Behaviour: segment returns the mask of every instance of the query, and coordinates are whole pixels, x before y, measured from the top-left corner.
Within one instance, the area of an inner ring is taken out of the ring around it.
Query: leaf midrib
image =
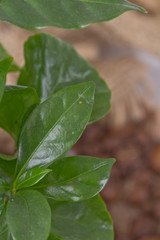
[[[117,3],[107,2],[90,0],[92,1],[88,0],[71,0],[69,1],[75,2],[90,3],[109,5],[114,5],[128,7],[136,7],[136,6],[135,4],[131,4],[130,2],[125,1],[122,3]],[[44,16],[40,13],[42,12],[37,11],[37,9],[34,4],[30,3],[32,2],[27,2],[28,5],[32,6],[32,8],[36,10],[38,14],[40,14],[43,18]],[[1,8],[1,3],[0,6]]]
[[[69,0],[73,2],[77,2],[92,3],[99,4],[110,5],[114,5],[127,7],[131,6],[129,7],[134,6],[135,8],[135,6],[134,4],[130,5],[132,4],[127,5],[127,3],[125,0],[124,3],[119,3],[105,2],[101,1],[100,3],[100,1],[96,2],[98,1],[95,1],[91,0],[93,1],[87,0]]]

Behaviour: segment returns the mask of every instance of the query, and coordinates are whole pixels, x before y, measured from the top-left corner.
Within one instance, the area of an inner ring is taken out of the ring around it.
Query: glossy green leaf
[[[102,200],[99,196],[97,196],[89,200],[76,203],[70,202],[57,202],[50,199],[49,202],[51,207],[52,215],[52,225],[51,230],[54,235],[58,237],[62,240],[113,240],[113,230],[112,221],[107,211],[106,212],[106,207]],[[48,239],[52,240],[52,238]]]
[[[17,159],[16,157],[2,154],[0,154],[0,169],[6,174],[11,177],[15,176],[14,175],[16,164]],[[1,177],[1,172],[0,175]]]
[[[109,178],[110,172],[112,166],[115,161],[114,159],[101,159],[92,157],[84,156],[74,156],[72,157],[68,157],[58,160],[53,163],[51,167],[53,171],[42,181],[37,186],[39,190],[42,190],[43,194],[58,201],[78,201],[91,198],[99,193],[103,189],[107,182]]]
[[[0,43],[0,61],[4,60],[5,59],[11,57],[3,47]],[[18,71],[19,69],[19,68],[14,61],[13,61],[10,66],[9,71],[9,72]]]
[[[49,169],[41,168],[36,167],[38,168],[33,168],[28,170],[22,174],[18,180],[18,182],[16,188],[18,189],[25,188],[31,186],[32,186],[37,183],[44,177],[53,170]]]
[[[1,61],[0,62],[0,102],[3,96],[4,90],[6,81],[6,77],[9,70],[9,68],[13,59],[14,58],[9,58],[5,59]]]
[[[96,86],[95,91],[95,100],[91,117],[90,122],[96,121],[104,116],[110,109],[110,101],[111,95],[110,91],[105,82],[99,75],[95,69],[79,55],[71,45],[59,39],[55,38],[50,35],[40,33],[30,37],[25,44],[24,49],[25,61],[25,65],[21,72],[18,83],[19,85],[28,86],[35,88],[41,100],[43,101],[55,92],[66,87],[90,81],[94,81]]]
[[[36,89],[26,87],[18,86],[6,86],[5,89],[3,98],[0,104],[0,127],[1,127],[9,133],[16,141],[19,133],[23,118],[28,109],[33,105],[39,102],[39,99],[35,90]]]
[[[0,178],[0,194],[3,193],[4,193],[10,189],[10,187],[8,183],[8,182],[3,179]]]
[[[51,211],[47,201],[38,191],[28,190],[24,190],[16,193],[17,194],[12,195],[8,202],[7,210],[6,214],[8,227],[13,239],[20,240],[36,240],[34,239],[41,240],[46,240],[48,237],[50,231],[51,217]]]
[[[59,157],[71,148],[76,142],[84,130],[87,124],[90,117],[93,105],[94,99],[94,85],[92,81],[88,83],[81,84],[67,88],[66,88],[54,94],[44,102],[38,105],[33,111],[30,115],[23,128],[21,134],[19,142],[18,158],[17,165],[17,174],[20,170],[19,176],[25,169],[29,169],[35,167],[45,166],[51,164],[55,159]]]
[[[27,0],[0,0],[0,20],[8,22],[19,26],[23,28],[30,29],[36,29],[42,27],[50,26],[54,26],[71,29],[75,28],[79,28],[83,27],[92,23],[106,21],[112,19],[129,10],[139,10],[145,13],[145,10],[127,1],[123,0],[60,0]]]

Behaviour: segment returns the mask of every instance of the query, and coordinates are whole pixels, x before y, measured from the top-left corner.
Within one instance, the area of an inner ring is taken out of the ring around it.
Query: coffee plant
[[[94,68],[81,57],[70,44],[45,33],[40,33],[30,37],[24,44],[25,65],[21,68],[14,62],[12,57],[6,52],[2,45],[0,45],[0,127],[9,133],[15,141],[17,152],[15,156],[0,154],[0,240],[7,240],[113,240],[113,230],[112,221],[101,198],[98,194],[105,186],[109,178],[111,168],[115,161],[114,159],[103,159],[86,156],[67,156],[67,152],[79,139],[87,125],[100,119],[109,111],[111,94],[109,88]],[[92,23],[110,20],[129,10],[138,10],[145,12],[143,8],[124,0],[11,0],[0,0],[0,20],[28,29],[38,29],[47,26],[53,26],[70,29],[81,28]],[[7,72],[19,71],[17,85],[5,85]]]

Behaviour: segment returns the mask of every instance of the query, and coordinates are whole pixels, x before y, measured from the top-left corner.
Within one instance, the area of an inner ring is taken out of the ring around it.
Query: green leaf
[[[16,157],[2,154],[0,154],[0,169],[6,174],[11,177],[15,176],[14,175],[16,164],[17,159]],[[1,173],[0,175],[1,177]]]
[[[10,189],[10,187],[8,183],[8,182],[3,179],[0,178],[0,194],[3,193],[4,193]]]
[[[10,234],[7,228],[5,231],[0,234],[0,240],[13,240],[13,239]]]
[[[19,26],[23,28],[30,29],[37,29],[43,27],[50,26],[54,26],[71,29],[84,27],[92,23],[106,21],[112,19],[129,10],[139,10],[145,12],[143,8],[137,6],[124,0],[61,0],[26,0],[2,0],[0,3],[0,20],[8,22]]]
[[[17,140],[17,139],[20,129],[22,122],[22,120],[25,114],[31,106],[39,102],[39,99],[35,90],[36,89],[26,87],[18,86],[6,86],[5,89],[3,98],[0,104],[0,127],[1,127],[9,133],[13,138]]]
[[[0,61],[5,60],[3,59],[10,58],[11,57],[3,47],[0,43]],[[10,69],[9,67],[9,72],[18,71],[19,69],[19,68],[15,62],[13,61],[11,64]]]
[[[0,215],[1,217],[4,207],[5,203],[4,198],[3,196],[0,196]]]
[[[3,173],[5,172],[0,169],[0,178],[4,179],[6,181],[11,185],[13,182],[13,177],[8,176],[6,173]]]
[[[29,86],[35,88],[41,100],[43,101],[55,92],[66,87],[90,81],[94,81],[96,85],[95,92],[95,101],[92,114],[90,121],[91,122],[95,121],[103,117],[110,109],[110,101],[111,95],[110,91],[105,82],[99,75],[95,69],[79,55],[71,45],[59,39],[55,38],[50,35],[40,33],[30,37],[24,46],[25,66],[22,70],[19,78],[18,85]]]
[[[2,234],[4,234],[7,230],[7,226],[5,216],[0,216],[0,237],[1,235]],[[0,238],[0,239],[1,239],[2,238]]]
[[[0,238],[2,233],[3,235],[4,231],[5,233],[7,229],[6,216],[6,210],[5,197],[3,196],[4,197],[0,197]]]
[[[0,102],[3,96],[4,90],[6,81],[6,77],[9,70],[9,68],[13,59],[14,58],[9,58],[5,59],[1,61],[0,62]]]
[[[15,188],[19,189],[24,188],[31,186],[32,186],[37,183],[47,174],[53,170],[49,169],[39,168],[37,166],[37,168],[33,168],[28,170],[22,174],[18,180],[17,187]]]
[[[5,231],[0,232],[0,239],[3,240],[9,240],[13,239],[9,237],[9,233],[7,228],[5,229],[3,230]]]
[[[85,128],[87,124],[90,117],[93,105],[94,99],[94,85],[93,81],[88,83],[81,84],[67,88],[66,88],[54,94],[44,102],[38,105],[33,111],[30,115],[23,128],[21,132],[19,143],[18,157],[17,166],[17,173],[20,171],[19,175],[21,175],[24,170],[29,169],[34,167],[38,167],[47,166],[52,163],[55,159],[59,157],[71,148],[76,142],[81,135]]]
[[[6,219],[6,201],[5,203],[6,197],[4,196],[0,196],[0,240],[12,240],[12,237],[11,239],[10,234],[8,230]]]
[[[49,240],[62,240],[62,238],[58,238],[58,237],[51,233],[48,239]]]
[[[8,202],[7,210],[6,215],[8,227],[13,239],[20,240],[46,240],[48,237],[50,231],[51,217],[51,211],[48,203],[44,196],[39,193],[38,191],[28,190],[24,190],[16,193],[17,194],[12,195]]]
[[[113,230],[112,221],[107,211],[106,212],[106,207],[102,200],[99,196],[97,196],[89,200],[76,203],[68,202],[57,202],[51,199],[49,201],[51,207],[52,215],[52,225],[51,230],[54,236],[56,236],[62,240],[105,240],[105,239],[109,240],[113,240]],[[52,240],[52,238],[48,239]]]
[[[115,161],[114,159],[101,159],[92,157],[84,156],[75,156],[71,157],[67,157],[62,159],[59,159],[53,163],[51,167],[53,171],[42,181],[36,186],[40,189],[45,195],[58,201],[78,201],[87,199],[91,198],[99,193],[103,189],[107,182],[109,178],[110,172],[112,166]]]
[[[4,238],[6,240],[8,240],[8,231],[6,221],[5,216],[0,216],[0,239],[2,240]]]

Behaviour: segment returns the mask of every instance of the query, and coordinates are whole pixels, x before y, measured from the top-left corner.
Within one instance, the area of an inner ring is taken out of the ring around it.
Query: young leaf
[[[1,127],[9,133],[16,141],[19,133],[23,118],[28,109],[33,105],[39,102],[39,99],[35,90],[36,89],[26,87],[18,86],[6,86],[5,89],[3,98],[1,102],[0,103],[0,127]]]
[[[0,169],[6,174],[10,177],[13,177],[14,175],[16,164],[17,159],[16,157],[2,154],[0,154]]]
[[[38,189],[42,191],[45,195],[58,201],[78,201],[87,199],[91,198],[99,193],[107,183],[110,173],[111,168],[114,162],[114,159],[101,159],[92,157],[84,156],[74,156],[72,157],[68,157],[55,161],[51,166],[53,171],[41,182],[37,185]]]
[[[0,194],[4,193],[10,189],[10,187],[7,181],[5,181],[5,180],[0,178]]]
[[[8,22],[19,26],[23,28],[30,29],[35,29],[48,26],[54,26],[71,29],[83,27],[92,23],[106,21],[114,18],[129,10],[139,10],[145,12],[143,8],[137,6],[124,0],[61,0],[27,0],[6,0],[4,1],[0,1],[0,20]]]
[[[94,81],[96,85],[95,92],[95,100],[91,117],[90,122],[96,121],[104,116],[110,109],[110,102],[111,94],[109,89],[103,79],[99,75],[95,69],[79,55],[71,45],[61,40],[44,33],[40,33],[30,37],[24,46],[25,65],[21,72],[18,83],[19,85],[28,86],[35,88],[42,102],[55,92],[59,90],[69,86],[86,82],[90,81]]]
[[[22,174],[18,180],[18,182],[16,188],[19,189],[28,187],[33,185],[37,183],[47,174],[53,170],[49,169],[39,168],[37,166],[37,168],[33,168],[28,170]]]
[[[44,102],[38,105],[33,111],[30,115],[23,128],[21,132],[19,143],[18,157],[17,166],[17,173],[20,171],[19,175],[21,175],[24,170],[29,169],[35,167],[45,166],[51,164],[55,159],[59,157],[67,151],[73,146],[80,136],[84,130],[87,124],[90,117],[93,105],[94,99],[94,85],[93,81],[88,83],[81,84],[67,88],[66,88],[54,94]]]
[[[6,81],[6,77],[10,66],[13,59],[14,58],[7,58],[0,61],[0,102],[1,100],[2,99],[5,86]]]
[[[105,239],[109,240],[113,240],[113,230],[112,221],[110,217],[108,212],[106,211],[106,207],[102,200],[99,196],[97,196],[89,200],[76,203],[68,202],[57,202],[49,198],[50,207],[51,205],[52,217],[51,231],[53,234],[53,236],[56,236],[62,240],[105,240]],[[54,239],[53,237],[48,240]]]
[[[0,61],[1,61],[7,58],[11,57],[3,47],[0,43]],[[15,62],[13,61],[10,66],[9,71],[9,72],[18,71],[19,69],[19,68]]]
[[[8,202],[7,210],[6,215],[8,227],[13,239],[20,240],[36,240],[34,239],[41,240],[47,240],[50,231],[51,217],[51,211],[47,201],[38,191],[28,190],[24,190],[22,191],[18,191],[16,194],[12,195]]]

